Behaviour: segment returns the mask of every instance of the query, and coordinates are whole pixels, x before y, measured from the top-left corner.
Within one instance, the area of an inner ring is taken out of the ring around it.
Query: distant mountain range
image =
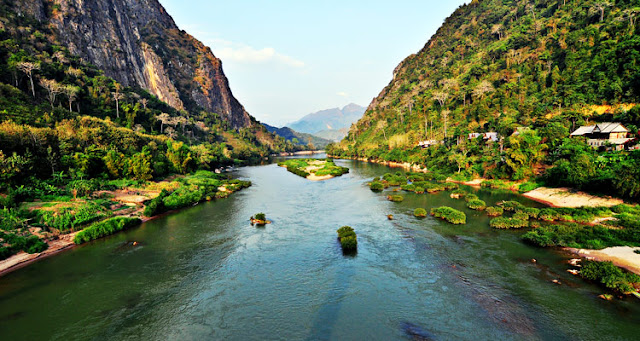
[[[351,125],[360,119],[367,108],[352,103],[342,108],[336,108],[324,110],[309,114],[297,121],[286,125],[294,130],[299,132],[313,134],[317,136],[321,136],[333,140],[339,140],[346,136],[346,131],[344,128],[348,129]]]
[[[325,139],[311,134],[303,133],[298,132],[288,127],[279,128],[272,126],[262,123],[268,131],[276,134],[284,138],[289,141],[295,142],[294,139],[297,139],[297,145],[308,145],[310,141],[316,149],[322,149],[328,145],[329,143],[333,142],[333,139]]]

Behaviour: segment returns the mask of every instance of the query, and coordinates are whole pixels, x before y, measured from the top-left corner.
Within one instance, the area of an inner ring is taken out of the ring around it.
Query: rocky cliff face
[[[180,30],[167,12],[157,0],[29,0],[15,3],[17,12],[34,17],[38,20],[50,23],[56,30],[60,44],[68,47],[70,52],[99,67],[109,76],[126,86],[140,86],[175,108],[196,111],[202,109],[219,114],[236,128],[250,126],[253,120],[240,103],[234,98],[222,69],[222,62],[214,56],[210,49],[185,32]]]

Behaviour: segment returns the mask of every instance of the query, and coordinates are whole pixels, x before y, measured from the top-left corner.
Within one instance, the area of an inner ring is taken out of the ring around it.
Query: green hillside
[[[572,130],[587,122],[615,121],[623,123],[636,137],[640,120],[640,58],[640,38],[637,34],[637,18],[640,13],[640,1],[539,1],[476,0],[458,9],[419,52],[406,58],[395,70],[393,80],[370,105],[364,116],[350,131],[344,140],[328,149],[331,155],[416,163],[441,172],[466,177],[476,176],[522,180],[538,176],[552,184],[565,185],[634,197],[640,195],[640,156],[638,152],[600,153],[588,147],[582,139],[566,139]],[[468,133],[498,132],[503,139],[491,144],[478,139],[468,140]],[[425,140],[446,141],[430,148],[418,148],[418,142]],[[521,134],[511,136],[519,127],[526,127]]]

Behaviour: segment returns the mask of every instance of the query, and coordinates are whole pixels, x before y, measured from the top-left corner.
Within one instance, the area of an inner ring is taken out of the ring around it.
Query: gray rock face
[[[252,119],[240,103],[234,98],[222,69],[222,64],[206,46],[185,32],[180,30],[171,17],[157,0],[75,0],[57,1],[55,7],[52,0],[30,0],[16,2],[17,12],[32,16],[41,21],[47,21],[57,29],[59,43],[69,48],[70,52],[99,67],[109,76],[126,86],[140,86],[177,109],[197,110],[201,108],[218,114],[236,128],[252,125]]]

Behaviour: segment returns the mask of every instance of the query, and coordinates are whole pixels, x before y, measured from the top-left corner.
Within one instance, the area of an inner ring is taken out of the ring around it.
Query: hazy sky
[[[215,55],[223,61],[223,68],[235,96],[254,117],[263,122],[280,126],[316,111],[345,105],[352,102],[366,107],[391,79],[394,68],[407,56],[421,49],[447,17],[458,7],[468,1],[458,0],[383,0],[318,0],[314,1],[296,0],[235,0],[231,1],[191,0],[160,0],[179,27],[211,47]]]

